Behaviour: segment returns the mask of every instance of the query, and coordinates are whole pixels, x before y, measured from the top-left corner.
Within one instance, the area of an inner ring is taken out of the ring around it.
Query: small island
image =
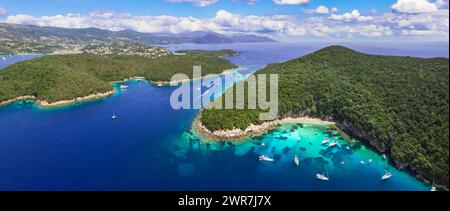
[[[198,65],[202,66],[202,72],[204,75],[211,74],[220,74],[227,70],[237,68],[237,66],[224,59],[215,57],[197,56],[186,55],[182,56],[173,55],[169,55],[152,58],[141,56],[117,55],[76,54],[74,55],[52,55],[17,63],[0,70],[0,105],[4,105],[19,100],[32,99],[39,105],[43,107],[49,107],[65,105],[77,102],[106,97],[114,94],[115,90],[112,83],[125,81],[137,77],[142,77],[149,81],[157,84],[170,82],[172,76],[179,73],[184,73],[192,78],[192,67]]]
[[[406,57],[367,55],[341,46],[331,46],[308,55],[279,64],[272,64],[257,72],[257,74],[271,74],[275,73],[279,75],[279,118],[270,123],[259,120],[260,110],[239,109],[229,110],[215,109],[201,111],[193,127],[196,132],[209,138],[224,140],[234,140],[263,133],[277,126],[278,122],[290,118],[314,118],[334,122],[338,128],[365,141],[380,152],[390,155],[397,167],[410,170],[418,176],[432,183],[448,188],[449,114],[449,58],[433,58],[429,59]]]

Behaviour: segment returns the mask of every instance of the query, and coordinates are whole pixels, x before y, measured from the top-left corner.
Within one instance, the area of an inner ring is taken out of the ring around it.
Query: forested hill
[[[0,70],[0,102],[16,98],[22,96],[33,96],[40,100],[44,100],[50,103],[62,100],[69,100],[97,93],[102,93],[112,90],[112,85],[108,82],[122,80],[137,76],[141,76],[151,81],[170,81],[173,75],[179,73],[184,73],[192,78],[192,69],[194,65],[202,65],[202,74],[217,74],[222,72],[227,69],[235,68],[236,66],[228,61],[220,58],[187,55],[183,56],[170,55],[152,59],[150,58],[138,56],[104,56],[88,54],[80,54],[78,55],[48,56],[18,63]]]
[[[340,46],[331,46],[300,58],[282,63],[270,65],[256,73],[265,74],[272,73],[279,74],[279,105],[280,109],[279,117],[308,115],[314,117],[327,118],[332,117],[341,128],[369,141],[380,150],[389,153],[399,167],[404,167],[414,171],[419,175],[438,184],[443,184],[448,187],[449,151],[449,58],[434,58],[430,59],[403,57],[368,55]],[[259,123],[259,111],[245,110],[204,110],[201,120],[206,127],[212,130],[239,128],[245,128],[252,123]]]

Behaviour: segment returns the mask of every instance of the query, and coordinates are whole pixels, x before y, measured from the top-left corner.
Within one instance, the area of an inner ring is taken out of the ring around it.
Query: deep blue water
[[[243,143],[213,143],[200,139],[190,132],[192,122],[199,111],[193,110],[174,111],[170,106],[169,97],[175,87],[158,88],[144,82],[131,81],[127,83],[130,88],[106,99],[57,109],[41,109],[29,102],[20,102],[0,108],[0,190],[427,190],[431,188],[407,173],[395,169],[379,155],[362,145],[356,140],[348,140],[338,135],[333,137],[340,145],[332,149],[319,145],[323,138],[328,137],[327,126],[308,124],[291,131],[295,124],[285,124],[275,132],[254,140],[249,140]],[[242,52],[241,56],[228,58],[233,62],[242,66],[241,73],[249,73],[269,63],[285,61],[319,49],[327,44],[292,44],[276,43],[269,44],[193,45],[169,46],[173,49],[189,48],[194,49],[234,49]],[[404,50],[401,46],[397,48],[390,46],[385,48],[388,54],[430,57],[435,56],[448,56],[448,50],[440,55],[436,55],[440,46],[428,47],[428,51],[420,46],[418,51]],[[275,157],[275,163],[261,163],[257,158],[261,153]],[[331,179],[329,182],[318,182],[313,175],[326,171]],[[366,52],[383,53],[383,47],[374,48],[358,46]],[[395,176],[389,181],[381,182],[380,178],[386,171],[392,172]],[[301,165],[297,167],[293,165],[292,158],[296,153],[301,159]],[[115,121],[110,120],[113,112],[120,117]],[[361,165],[360,161],[365,161],[366,165]]]

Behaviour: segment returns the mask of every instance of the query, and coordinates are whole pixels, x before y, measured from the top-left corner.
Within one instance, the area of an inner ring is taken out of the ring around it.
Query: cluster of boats
[[[320,180],[321,181],[330,181],[330,176],[329,178],[326,168],[325,171],[327,173],[321,173],[323,174],[318,173],[315,175],[316,179]],[[322,141],[322,145],[327,145],[327,143],[329,147],[334,147],[338,145],[338,141],[332,141],[331,143],[329,138],[327,138]],[[265,162],[275,162],[274,158],[272,158],[266,155],[261,155],[260,157],[259,155],[259,160]],[[393,177],[393,173],[387,172],[381,177],[382,182],[389,179]],[[296,166],[300,166],[300,160],[298,155],[295,155],[293,161]],[[360,161],[361,165],[365,165],[367,163],[364,161]],[[371,163],[374,161],[370,158],[367,162]],[[352,149],[348,145],[346,148],[348,150]],[[342,160],[341,165],[343,165],[346,163]],[[261,144],[261,146],[265,146],[265,144]],[[385,156],[384,154],[384,159],[386,159]]]

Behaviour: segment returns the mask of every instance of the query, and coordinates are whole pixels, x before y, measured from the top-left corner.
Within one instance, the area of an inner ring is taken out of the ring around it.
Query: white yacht
[[[129,87],[125,85],[120,85],[120,89],[127,89]]]
[[[329,139],[327,138],[322,141],[322,145],[326,145],[329,141]]]
[[[260,162],[261,161],[274,162],[274,159],[263,155],[262,155],[260,156],[259,157]]]
[[[112,120],[118,119],[116,118],[118,117],[114,114],[113,113]]]
[[[432,187],[430,191],[435,192],[437,191],[437,188],[436,187]]]
[[[390,173],[385,173],[387,174],[383,175],[381,179],[383,180],[387,180],[391,178],[393,175]]]
[[[339,142],[334,141],[330,143],[329,146],[329,147],[333,147],[339,144],[337,143]]]
[[[329,181],[329,178],[327,177],[323,174],[316,174],[316,178],[319,180],[324,181]]]
[[[294,160],[294,164],[295,162],[296,166],[299,166],[300,165],[300,161],[297,155],[295,155]]]

